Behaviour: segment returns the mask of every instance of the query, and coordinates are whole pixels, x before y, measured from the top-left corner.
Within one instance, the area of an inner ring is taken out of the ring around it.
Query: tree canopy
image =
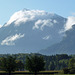
[[[69,65],[68,65],[70,69],[75,69],[75,59],[73,58],[72,57],[69,61]]]
[[[26,59],[26,64],[25,65],[27,70],[29,70],[31,72],[35,72],[36,73],[40,71],[44,70],[45,63],[43,57],[41,56],[33,55],[31,56],[27,56]]]
[[[15,70],[17,66],[16,65],[16,60],[15,62],[16,58],[11,56],[6,56],[8,57],[2,57],[1,60],[1,65],[0,65],[2,70],[8,72],[9,74],[10,75],[11,73],[11,72],[15,71]]]

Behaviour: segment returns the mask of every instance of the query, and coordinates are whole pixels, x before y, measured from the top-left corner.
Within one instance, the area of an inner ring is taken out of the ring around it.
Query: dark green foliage
[[[70,68],[72,69],[64,68],[63,71],[64,74],[75,74],[75,69]]]
[[[63,68],[66,68],[66,67],[68,68],[69,61],[71,58],[75,58],[75,55],[70,55],[70,56],[66,54],[57,54],[58,55],[46,56],[46,55],[42,55],[37,53],[35,53],[35,55],[37,55],[37,56],[43,56],[44,59],[45,60],[45,68],[46,70],[62,70]],[[20,60],[24,65],[26,61],[26,56],[33,56],[34,55],[34,53],[31,53],[31,54],[23,54],[23,53],[19,53],[19,54],[12,54],[11,56],[16,56],[16,60]],[[0,54],[0,58],[2,57],[8,57],[9,56],[9,54]],[[21,68],[16,70],[23,70],[23,68],[22,69]],[[19,65],[19,66],[21,66]],[[1,68],[0,69],[1,70]],[[1,60],[1,59],[0,59]],[[0,63],[1,64],[1,63]]]
[[[16,65],[16,60],[15,62],[16,58],[15,57],[9,56],[7,57],[2,57],[1,61],[1,65],[0,66],[2,70],[8,72],[9,74],[10,75],[11,72],[15,71],[15,70],[17,66]]]
[[[19,71],[24,70],[24,64],[21,62],[23,61],[17,60],[16,59],[16,63],[17,69],[15,70]]]
[[[73,58],[72,58],[69,60],[68,67],[63,69],[65,75],[66,74],[75,74],[75,59]]]
[[[69,65],[68,65],[70,69],[75,69],[75,59],[73,58],[72,57],[69,61]]]
[[[75,74],[75,69],[70,69],[70,74]]]
[[[70,73],[73,74],[75,74],[75,59],[73,58],[72,57],[69,61],[68,69],[69,68],[70,69]]]
[[[45,65],[47,71],[48,70],[60,70],[64,68],[68,67],[69,59],[73,57],[66,55],[68,54],[63,54],[57,55],[59,54],[55,55],[49,56],[44,56],[46,63],[46,67]]]
[[[42,56],[33,55],[31,56],[27,56],[26,59],[26,64],[25,65],[27,70],[29,70],[31,72],[35,72],[36,73],[40,71],[44,70],[44,64],[45,66],[44,60]]]
[[[55,68],[55,64],[53,60],[52,62],[50,62],[49,66],[49,70],[54,70]]]
[[[63,70],[64,74],[69,74],[70,70],[68,68],[64,68]]]

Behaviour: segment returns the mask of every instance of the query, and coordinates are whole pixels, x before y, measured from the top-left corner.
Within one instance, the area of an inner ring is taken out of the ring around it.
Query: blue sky
[[[48,12],[52,12],[64,17],[66,17],[71,16],[74,12],[75,14],[75,0],[0,0],[0,24],[2,25],[9,20],[12,15],[16,12],[23,9],[24,8],[31,9],[31,10],[33,9],[38,10],[36,9],[40,10],[44,10]]]

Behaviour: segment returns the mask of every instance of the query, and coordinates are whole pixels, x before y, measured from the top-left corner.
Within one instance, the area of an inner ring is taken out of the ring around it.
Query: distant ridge
[[[61,42],[54,45],[43,50],[39,51],[39,53],[47,55],[61,54],[67,54],[72,55],[70,54],[75,54],[75,25],[73,25],[72,28],[73,29],[71,29],[67,31],[66,30],[65,36]]]

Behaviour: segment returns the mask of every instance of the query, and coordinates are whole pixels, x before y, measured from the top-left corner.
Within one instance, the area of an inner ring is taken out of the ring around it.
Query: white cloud
[[[15,25],[18,26],[20,25],[20,23],[24,22],[24,23],[28,21],[28,18],[21,18],[15,21]]]
[[[2,41],[1,45],[15,45],[14,41],[23,37],[24,37],[24,33],[22,36],[19,32],[19,34],[16,34],[12,36],[7,37],[7,38]]]
[[[75,23],[75,17],[74,16],[70,16],[70,18],[69,16],[65,26],[65,31],[71,29],[72,27]]]
[[[54,14],[52,13],[47,13],[45,11],[41,10],[21,10],[23,11],[19,11],[15,13],[11,16],[9,20],[5,26],[7,26],[13,22],[15,22],[16,26],[20,26],[17,24],[20,24],[22,22],[26,22],[31,20],[35,20],[41,17],[42,19],[43,17],[48,16],[48,18],[50,14],[52,15],[50,16],[54,16]],[[42,17],[40,16],[44,16]]]
[[[53,20],[54,23],[59,23],[55,20]]]
[[[45,40],[51,39],[49,38],[52,36],[48,35],[42,38]]]
[[[43,30],[44,26],[49,26],[50,28],[53,24],[51,21],[53,20],[49,19],[48,20],[44,20],[42,21],[43,23],[41,26],[41,30]]]
[[[40,30],[44,30],[42,29],[46,26],[50,27],[53,26],[54,23],[58,23],[57,22],[56,20],[49,19],[45,19],[43,20],[38,20],[36,21],[34,27],[33,25],[33,29],[39,29],[40,27]]]
[[[2,26],[3,25],[0,25],[0,29]]]

